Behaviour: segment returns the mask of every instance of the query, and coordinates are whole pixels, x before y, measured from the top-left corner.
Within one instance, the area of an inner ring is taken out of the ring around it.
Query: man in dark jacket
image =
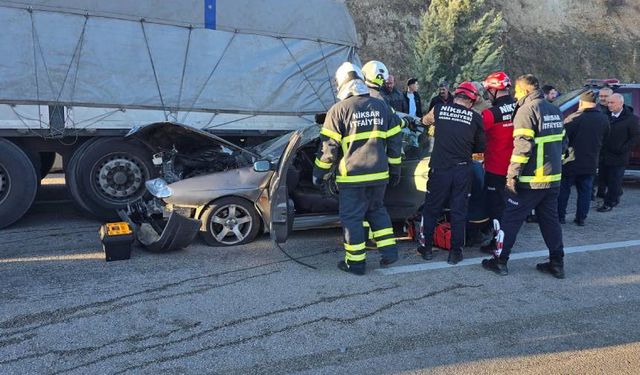
[[[609,121],[606,115],[596,108],[596,94],[592,91],[587,91],[580,96],[579,110],[565,120],[565,128],[573,160],[567,161],[563,167],[561,185],[558,203],[558,211],[560,223],[565,224],[566,210],[571,191],[571,187],[575,184],[578,197],[576,214],[574,222],[579,226],[583,226],[589,210],[593,183],[593,177],[598,166],[599,154],[603,142],[609,130]]]
[[[566,145],[564,126],[559,108],[544,99],[544,95],[535,76],[528,74],[518,78],[515,83],[515,96],[518,101],[514,112],[513,125],[514,146],[506,178],[507,202],[502,221],[504,236],[503,248],[498,258],[484,259],[481,264],[484,268],[503,276],[508,275],[507,262],[518,233],[525,219],[533,208],[536,212],[541,232],[545,242],[549,249],[550,261],[536,266],[539,271],[549,273],[557,278],[564,278],[563,261],[564,255],[562,233],[558,218],[558,197],[562,168],[562,156]]]
[[[485,147],[485,138],[481,116],[471,108],[479,96],[477,89],[471,82],[462,82],[455,91],[453,105],[438,104],[421,120],[425,126],[434,126],[435,141],[429,164],[429,175],[423,213],[423,231],[425,242],[417,250],[426,261],[432,259],[432,240],[437,221],[445,205],[449,203],[451,222],[451,251],[449,252],[448,263],[455,264],[462,261],[468,203],[473,180],[472,161],[472,153],[483,152]]]
[[[598,103],[596,107],[596,109],[600,110],[603,113],[607,115],[609,114],[608,101],[609,97],[613,94],[613,90],[610,87],[606,86],[601,88],[600,89],[598,93]]]
[[[404,112],[404,97],[402,93],[395,87],[395,78],[393,75],[389,74],[388,78],[385,81],[382,88],[381,93],[384,99],[395,111],[400,112]]]
[[[442,81],[438,84],[438,95],[434,96],[431,100],[429,105],[428,112],[432,110],[436,104],[453,104],[453,97],[449,91],[449,84],[446,80]]]
[[[600,158],[598,168],[599,171],[595,177],[597,182],[592,189],[592,200],[595,202],[596,196],[603,198],[606,190],[606,178],[602,172],[606,169],[602,165],[602,158]],[[598,103],[596,108],[608,117],[610,113],[609,114],[608,101],[609,97],[614,93],[611,87],[606,86],[601,88],[598,93]]]
[[[602,151],[602,166],[607,190],[605,195],[603,205],[596,211],[603,212],[607,212],[617,205],[622,194],[622,183],[625,169],[629,162],[631,151],[640,138],[640,127],[638,117],[633,114],[633,108],[624,105],[624,97],[617,93],[610,96],[609,101],[610,119],[610,133],[604,143]]]
[[[412,78],[407,81],[407,88],[404,94],[405,104],[403,109],[401,112],[407,113],[412,116],[420,118],[424,117],[422,109],[421,98],[418,92],[419,86],[417,78]]]

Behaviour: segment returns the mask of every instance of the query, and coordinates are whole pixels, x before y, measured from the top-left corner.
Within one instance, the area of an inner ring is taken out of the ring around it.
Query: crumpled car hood
[[[148,146],[153,150],[165,149],[166,150],[175,147],[182,152],[189,152],[197,149],[205,145],[216,144],[225,146],[234,151],[242,151],[259,158],[260,156],[252,151],[241,147],[220,137],[202,130],[197,129],[187,125],[169,122],[161,122],[147,125],[140,127],[134,128],[124,137],[135,139],[142,142]]]

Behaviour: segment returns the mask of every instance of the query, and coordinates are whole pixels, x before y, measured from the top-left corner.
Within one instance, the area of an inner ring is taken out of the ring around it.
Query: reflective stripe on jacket
[[[507,176],[509,178],[517,178],[519,187],[535,189],[544,189],[556,187],[560,185],[562,169],[562,156],[567,144],[562,115],[559,108],[545,100],[542,91],[538,90],[519,100],[514,115],[513,126],[514,145]]]
[[[337,163],[336,182],[341,185],[358,186],[381,184],[386,184],[390,174],[399,174],[401,161],[401,123],[397,116],[393,114],[386,103],[382,100],[367,95],[350,97],[334,105],[328,112],[322,129],[320,133],[322,143],[315,162],[316,169],[328,171]]]

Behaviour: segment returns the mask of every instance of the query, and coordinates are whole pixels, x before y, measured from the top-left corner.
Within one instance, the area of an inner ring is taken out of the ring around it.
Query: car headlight
[[[167,198],[172,196],[173,192],[168,185],[166,181],[161,178],[157,178],[155,179],[149,180],[145,182],[145,185],[150,194],[157,198]]]

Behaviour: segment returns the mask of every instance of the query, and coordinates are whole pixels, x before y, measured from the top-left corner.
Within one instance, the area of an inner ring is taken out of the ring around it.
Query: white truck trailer
[[[133,128],[156,122],[173,122],[185,124],[224,136],[255,140],[295,129],[314,120],[314,114],[325,112],[335,101],[334,72],[343,61],[358,62],[355,26],[343,1],[319,0],[109,0],[40,0],[0,1],[0,129],[0,229],[20,219],[33,203],[40,181],[49,171],[56,154],[62,155],[67,186],[77,206],[94,216],[107,219],[115,216],[115,210],[145,194],[144,182],[156,173],[147,148],[142,144],[124,141],[122,137]]]

